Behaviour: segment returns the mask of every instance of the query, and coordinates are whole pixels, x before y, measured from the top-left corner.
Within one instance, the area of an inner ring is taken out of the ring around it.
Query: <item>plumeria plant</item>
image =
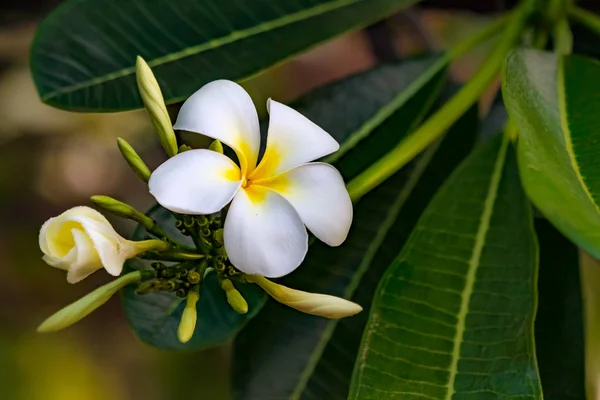
[[[74,111],[113,112],[145,107],[169,159],[152,172],[128,143],[118,138],[119,150],[158,204],[145,214],[107,196],[92,196],[92,203],[107,212],[136,221],[139,226],[129,239],[119,236],[103,216],[89,207],[76,207],[44,223],[39,244],[47,264],[67,271],[67,281],[74,283],[103,268],[116,279],[55,314],[38,328],[43,332],[56,331],[82,319],[120,290],[124,311],[135,334],[146,344],[168,350],[196,350],[230,342],[232,347],[231,380],[236,400],[295,399],[408,399],[459,400],[516,399],[600,399],[600,184],[598,115],[600,110],[599,16],[567,0],[522,0],[471,36],[440,53],[426,49],[415,58],[390,60],[326,85],[288,104],[269,99],[266,106],[268,117],[261,121],[245,87],[266,83],[278,90],[275,79],[250,80],[266,70],[327,40],[378,21],[398,22],[387,18],[418,2],[414,0],[155,0],[68,0],[40,24],[31,52],[32,75],[44,103]],[[463,86],[447,78],[450,65],[483,42],[490,51]],[[213,143],[203,148],[184,140],[199,133]],[[491,106],[482,101],[491,90],[497,92]]]
[[[88,206],[75,207],[47,221],[41,228],[39,242],[45,261],[51,266],[66,270],[68,283],[76,283],[103,267],[112,276],[121,275],[125,261],[135,257],[153,260],[152,269],[133,271],[100,288],[56,313],[40,325],[38,332],[50,332],[65,328],[86,316],[126,285],[137,284],[136,294],[143,295],[164,291],[186,300],[177,333],[180,342],[186,343],[192,338],[197,322],[196,306],[206,274],[217,274],[225,299],[236,313],[248,313],[248,303],[233,284],[257,284],[277,301],[302,312],[328,318],[348,317],[363,310],[358,304],[337,297],[294,290],[267,280],[289,274],[301,264],[308,250],[308,235],[305,225],[321,240],[331,246],[339,246],[346,239],[352,220],[352,204],[340,173],[331,164],[310,162],[339,150],[339,145],[329,134],[292,108],[268,99],[271,119],[265,153],[257,166],[260,144],[258,116],[250,97],[241,86],[231,81],[221,80],[209,83],[201,88],[184,103],[175,126],[171,126],[169,117],[158,82],[144,60],[138,56],[136,76],[140,94],[165,151],[172,157],[152,172],[127,142],[119,138],[119,146],[125,159],[139,177],[148,183],[150,192],[163,207],[173,213],[175,226],[194,242],[194,249],[168,236],[161,226],[129,205],[106,196],[94,196],[91,201],[110,213],[136,221],[156,238],[142,241],[130,241],[120,236],[102,214]],[[210,148],[192,150],[184,145],[178,146],[174,129],[200,133],[215,139]],[[235,151],[239,165],[224,154],[222,142]],[[163,261],[176,264],[166,266]]]

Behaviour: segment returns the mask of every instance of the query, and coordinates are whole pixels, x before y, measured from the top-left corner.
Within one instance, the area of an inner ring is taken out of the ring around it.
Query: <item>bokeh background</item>
[[[38,230],[44,221],[75,205],[90,205],[89,196],[97,194],[111,195],[142,209],[150,208],[152,200],[145,187],[127,167],[116,147],[116,137],[124,137],[134,146],[151,167],[157,166],[164,158],[144,111],[110,114],[77,114],[54,109],[41,103],[31,80],[28,64],[28,50],[38,23],[59,1],[0,1],[0,395],[2,399],[32,400],[157,399],[201,398],[211,400],[228,399],[229,345],[192,354],[160,352],[141,343],[129,329],[117,297],[75,326],[55,334],[37,335],[34,328],[47,316],[109,280],[107,273],[99,272],[77,285],[68,285],[63,272],[43,264],[37,241]],[[324,83],[364,70],[377,63],[397,57],[408,57],[425,52],[442,50],[479,29],[493,17],[489,12],[508,6],[502,2],[433,2],[428,7],[410,10],[364,30],[341,37],[245,83],[262,112],[267,97],[288,101]],[[489,43],[459,62],[453,69],[454,80],[461,81],[470,75],[489,49]],[[123,235],[132,231],[132,224],[112,219]],[[444,4],[475,7],[475,11],[439,9]],[[481,108],[485,112],[487,100]]]

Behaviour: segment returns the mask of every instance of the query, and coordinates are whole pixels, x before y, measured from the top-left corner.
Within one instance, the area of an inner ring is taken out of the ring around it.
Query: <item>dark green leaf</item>
[[[509,114],[518,126],[519,134],[518,155],[520,172],[524,187],[529,197],[545,216],[566,236],[596,257],[600,257],[600,164],[598,160],[600,153],[600,131],[598,127],[597,116],[600,111],[600,79],[600,63],[578,56],[559,57],[553,54],[532,50],[520,50],[512,53],[506,61],[503,91]]]
[[[438,59],[433,56],[401,63],[390,63],[325,87],[298,101],[295,107],[331,133],[341,142],[345,152],[341,160],[352,157],[359,166],[380,155],[377,144],[382,142],[385,147],[390,140],[379,134],[371,134],[371,130],[377,127],[383,121],[388,121],[381,132],[387,132],[398,124],[408,124],[426,111],[439,91],[444,78],[443,70],[431,76],[431,80],[425,82],[423,88],[414,96],[397,94],[407,87],[424,71],[429,71]],[[143,341],[162,348],[182,348],[189,349],[214,345],[230,338],[260,309],[264,296],[258,297],[257,288],[252,285],[238,285],[238,289],[249,296],[250,313],[245,316],[236,315],[224,300],[224,292],[217,286],[214,275],[203,287],[198,310],[200,320],[196,332],[191,341],[184,346],[177,341],[176,334],[183,306],[179,305],[173,312],[173,296],[166,294],[135,295],[133,288],[129,288],[124,295],[125,309],[134,329]],[[159,220],[170,233],[186,241],[174,228],[168,213],[159,208]],[[351,174],[353,163],[348,163],[349,168],[341,167],[343,175]],[[393,112],[400,106],[400,111],[389,118],[386,113]],[[357,151],[352,147],[359,141],[361,150]],[[143,230],[136,234],[143,237]],[[402,105],[409,107],[407,111]]]
[[[257,314],[264,304],[266,297],[265,293],[256,286],[247,284],[239,284],[235,286],[248,302],[249,310],[247,314],[243,315],[239,314],[232,309],[226,301],[225,293],[220,287],[215,273],[213,273],[208,275],[201,287],[200,299],[197,305],[198,318],[195,331],[191,340],[185,344],[180,343],[177,337],[177,331],[185,304],[172,293],[163,292],[140,295],[135,293],[135,286],[131,285],[122,290],[122,299],[126,315],[135,333],[143,342],[159,348],[180,350],[204,348],[214,346],[224,342],[232,337],[242,328],[245,323]],[[175,227],[175,220],[170,212],[161,207],[156,206],[147,214],[160,224],[169,235],[192,246],[191,240],[179,232]],[[150,268],[150,261],[132,259],[126,265],[126,273],[133,269]],[[133,234],[132,240],[143,240],[148,234],[141,226]]]
[[[355,367],[349,399],[356,400],[399,398],[456,399],[504,399],[508,398],[539,399],[541,395],[533,346],[533,323],[536,301],[537,249],[530,206],[520,186],[515,155],[511,145],[501,134],[477,149],[448,179],[427,208],[398,258],[387,271],[378,287]]]
[[[540,247],[540,261],[538,283],[539,296],[535,327],[536,351],[541,381],[545,400],[585,400],[584,365],[584,353],[582,299],[580,288],[577,247],[564,237],[546,219],[537,219],[535,225]]]
[[[50,105],[71,110],[110,111],[138,108],[142,106],[135,84],[135,60],[137,55],[144,57],[155,73],[168,103],[184,100],[206,82],[222,78],[234,80],[244,79],[332,37],[352,29],[363,27],[417,1],[415,0],[308,0],[304,1],[242,0],[161,0],[149,2],[133,0],[70,0],[61,6],[40,24],[31,53],[32,74],[42,100]]]
[[[366,322],[371,298],[379,279],[410,231],[428,200],[454,167],[468,154],[476,134],[477,112],[473,107],[452,129],[436,153],[436,148],[430,149],[414,164],[399,172],[356,204],[354,222],[347,240],[340,248],[330,248],[317,241],[311,248],[308,257],[299,269],[281,282],[294,288],[346,297],[361,304],[365,309],[361,314],[340,321],[328,320],[302,314],[273,302],[268,302],[264,310],[236,339],[234,366],[234,385],[235,397],[241,399],[343,399],[347,397],[352,367],[360,341],[362,330]],[[426,99],[416,97],[371,134],[372,139],[388,140],[406,134]],[[361,144],[356,151],[363,149]]]

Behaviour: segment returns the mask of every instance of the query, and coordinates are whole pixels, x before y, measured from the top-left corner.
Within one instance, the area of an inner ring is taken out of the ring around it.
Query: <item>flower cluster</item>
[[[270,118],[266,144],[262,157],[258,116],[250,96],[236,83],[224,80],[214,81],[201,88],[184,103],[172,127],[157,81],[146,63],[138,57],[137,68],[138,87],[146,108],[169,159],[152,172],[125,140],[118,139],[119,149],[136,174],[148,184],[149,191],[161,206],[172,212],[177,228],[194,242],[192,247],[168,235],[155,221],[126,204],[105,196],[92,196],[92,202],[115,215],[136,220],[152,238],[133,242],[120,236],[102,214],[90,207],[75,207],[48,221],[41,228],[39,242],[45,261],[50,265],[67,271],[67,282],[76,283],[103,267],[111,275],[120,277],[53,315],[39,327],[39,331],[52,331],[64,328],[86,316],[126,285],[136,284],[139,296],[168,290],[187,300],[178,332],[179,340],[185,343],[193,336],[197,318],[196,305],[204,278],[209,273],[217,274],[225,299],[236,312],[246,313],[249,306],[234,285],[257,284],[275,300],[303,312],[330,318],[342,318],[361,311],[361,307],[344,299],[294,290],[267,280],[287,275],[301,265],[308,250],[308,228],[315,237],[331,246],[338,246],[346,239],[352,220],[352,205],[341,175],[332,165],[313,161],[336,151],[340,146],[327,132],[290,107],[272,100],[267,102]],[[215,142],[207,149],[192,149],[185,145],[178,146],[175,130],[194,132],[213,138]],[[125,261],[135,257],[151,260],[150,269],[138,270],[121,276]]]

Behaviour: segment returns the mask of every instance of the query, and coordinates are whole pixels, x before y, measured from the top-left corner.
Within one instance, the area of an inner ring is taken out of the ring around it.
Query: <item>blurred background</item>
[[[152,200],[145,187],[127,167],[116,147],[116,137],[124,137],[134,146],[151,167],[157,166],[164,158],[144,111],[110,114],[76,114],[55,109],[40,103],[29,73],[28,52],[38,22],[60,2],[55,0],[37,1],[4,1],[0,3],[0,369],[0,385],[3,399],[51,400],[100,399],[175,399],[195,397],[194,388],[202,387],[203,399],[228,399],[229,345],[194,354],[160,352],[141,343],[129,329],[117,297],[75,326],[56,334],[38,335],[35,327],[49,315],[109,280],[108,274],[99,272],[77,285],[67,284],[64,272],[47,266],[42,260],[37,241],[38,230],[44,221],[75,205],[90,205],[89,196],[97,194],[111,195],[144,210],[151,206]],[[366,69],[380,62],[444,49],[481,28],[499,11],[510,6],[508,1],[430,1],[415,9],[394,16],[365,30],[341,37],[244,83],[264,113],[264,102],[269,96],[281,101],[291,100],[319,85]],[[454,65],[453,78],[461,82],[472,73],[489,49],[489,43]],[[123,236],[131,232],[133,225],[112,220]],[[490,100],[496,92],[492,89],[486,99]],[[480,108],[485,112],[487,101]]]

